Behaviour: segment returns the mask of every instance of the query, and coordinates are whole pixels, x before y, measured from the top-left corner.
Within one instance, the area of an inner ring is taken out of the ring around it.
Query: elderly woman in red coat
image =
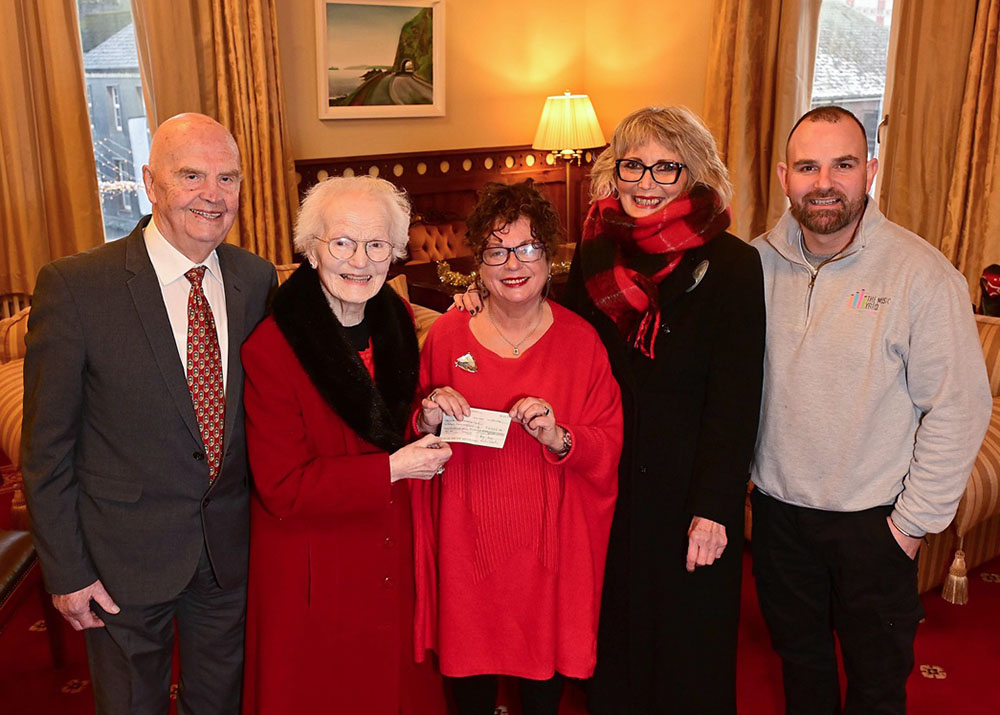
[[[428,714],[445,712],[440,680],[428,665],[413,662],[413,556],[407,480],[432,478],[452,455],[449,446],[431,435],[405,446],[404,436],[418,381],[418,348],[409,307],[384,283],[391,258],[406,255],[409,201],[388,182],[370,177],[331,178],[315,186],[303,202],[296,228],[295,247],[308,259],[276,293],[272,313],[243,345],[247,438],[253,485],[244,696],[244,713],[363,713],[367,715]]]

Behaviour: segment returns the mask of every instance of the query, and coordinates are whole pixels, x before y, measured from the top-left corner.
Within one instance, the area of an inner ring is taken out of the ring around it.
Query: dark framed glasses
[[[375,262],[381,262],[386,260],[392,255],[392,244],[387,240],[378,239],[359,242],[347,237],[341,237],[326,239],[316,237],[320,241],[325,243],[330,254],[334,258],[340,260],[348,260],[354,256],[359,245],[363,245],[365,252],[369,259]]]
[[[680,177],[681,173],[687,166],[683,163],[671,161],[663,161],[650,166],[645,165],[635,159],[620,159],[615,162],[617,177],[622,181],[630,183],[639,183],[648,170],[656,183],[662,185],[671,185],[676,183]]]
[[[545,255],[544,243],[539,242],[530,242],[514,247],[494,246],[484,249],[480,255],[482,263],[489,266],[500,266],[506,264],[511,254],[515,254],[520,262],[525,263],[536,262]]]

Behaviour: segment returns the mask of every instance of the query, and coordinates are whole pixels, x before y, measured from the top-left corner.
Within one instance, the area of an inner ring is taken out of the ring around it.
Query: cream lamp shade
[[[560,153],[564,156],[578,154],[581,149],[604,146],[605,140],[589,97],[585,94],[572,94],[567,90],[563,95],[549,96],[546,100],[538,126],[532,148]]]

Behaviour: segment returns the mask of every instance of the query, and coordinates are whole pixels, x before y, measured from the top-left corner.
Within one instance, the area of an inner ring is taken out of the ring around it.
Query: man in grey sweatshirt
[[[840,641],[848,683],[844,713],[905,713],[905,681],[913,666],[913,640],[922,611],[916,588],[917,554],[923,535],[946,529],[954,515],[989,420],[992,400],[964,277],[940,253],[919,237],[886,219],[868,196],[879,163],[868,158],[865,131],[854,115],[838,107],[820,107],[804,115],[791,131],[778,174],[791,206],[772,230],[754,240],[764,268],[767,321],[764,391],[759,435],[753,469],[753,556],[758,595],[774,646],[782,658],[787,713],[841,713],[833,630]]]

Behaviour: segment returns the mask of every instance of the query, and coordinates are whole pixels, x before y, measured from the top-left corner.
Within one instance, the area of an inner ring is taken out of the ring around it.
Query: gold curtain
[[[0,117],[0,259],[0,293],[32,293],[38,271],[48,261],[102,244],[104,236],[85,89],[75,0],[0,0]]]
[[[734,186],[733,213],[733,231],[748,241],[774,224],[787,207],[787,201],[776,176],[776,164],[783,158],[786,137],[793,124],[809,107],[821,0],[715,0],[714,23],[710,40],[704,118],[717,140],[721,157],[727,165]]]
[[[948,192],[940,249],[968,279],[974,300],[978,300],[978,280],[984,267],[1000,260],[1000,72],[998,68],[998,36],[1000,32],[1000,0],[981,0],[978,5],[960,115],[955,160]]]
[[[141,70],[143,75],[151,128],[175,114],[192,110],[213,116],[232,131],[240,151],[244,177],[239,216],[228,240],[276,263],[289,263],[292,259],[292,226],[298,202],[293,164],[284,116],[274,0],[132,0]]]
[[[947,3],[900,2],[896,15],[897,44],[890,72],[891,91],[887,111],[888,120],[885,142],[880,151],[880,170],[879,203],[887,217],[920,235],[937,248],[941,246],[949,189],[956,164],[956,143],[958,139],[966,76],[969,71],[977,2]]]

